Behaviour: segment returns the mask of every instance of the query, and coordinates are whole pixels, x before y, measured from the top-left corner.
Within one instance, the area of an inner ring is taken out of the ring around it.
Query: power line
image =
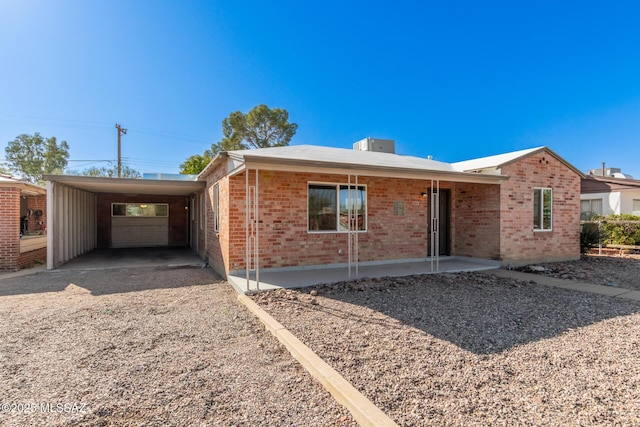
[[[72,119],[51,118],[34,116],[23,116],[7,114],[0,114],[0,121],[19,122],[17,121],[31,123],[38,125],[67,128],[84,129],[107,129],[111,126],[105,122],[93,121],[88,121]],[[139,127],[129,127],[128,130],[135,133],[148,135],[166,139],[172,139],[176,141],[195,142],[209,144],[214,143],[214,138],[205,137],[201,137],[175,132]]]

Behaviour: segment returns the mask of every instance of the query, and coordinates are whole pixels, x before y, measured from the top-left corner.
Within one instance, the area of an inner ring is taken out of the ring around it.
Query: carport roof
[[[207,182],[203,181],[154,180],[156,179],[124,178],[92,177],[84,176],[61,175],[44,175],[43,180],[50,182],[54,182],[94,193],[119,193],[141,195],[185,196],[205,188]]]

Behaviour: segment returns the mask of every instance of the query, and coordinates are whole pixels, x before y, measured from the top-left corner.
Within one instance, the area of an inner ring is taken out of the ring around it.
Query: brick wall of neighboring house
[[[20,249],[20,189],[11,187],[0,187],[0,269],[14,269],[18,268],[18,260]]]
[[[99,193],[97,197],[97,248],[107,248],[111,247],[111,203],[167,203],[169,206],[169,231],[168,242],[169,246],[186,246],[189,242],[188,238],[189,234],[189,220],[188,213],[189,199],[185,196],[131,195]]]
[[[347,184],[349,176],[341,175],[261,171],[259,176],[260,264],[262,268],[348,263],[348,233],[326,232],[316,233],[308,232],[308,206],[307,191],[309,182]],[[430,184],[426,181],[369,177],[359,177],[358,184],[367,187],[367,231],[358,234],[359,258],[360,262],[369,261],[417,258],[426,258],[428,249],[428,201],[420,195]],[[245,174],[239,174],[229,179],[229,235],[221,234],[222,248],[226,238],[230,243],[226,265],[228,270],[244,270],[246,262],[245,257],[246,240],[244,224]],[[405,212],[394,211],[394,202],[401,202]],[[255,172],[250,171],[250,185],[254,186]],[[453,188],[446,183],[441,183],[441,188]]]
[[[31,266],[35,262],[39,262],[45,265],[47,257],[47,248],[45,247],[32,251],[26,252],[19,254],[17,261],[17,268],[19,269]]]
[[[452,255],[465,256],[497,260],[500,256],[500,185],[459,183],[455,187],[452,204],[454,205],[452,222],[454,223],[452,245]]]
[[[30,217],[28,217],[28,231],[31,232],[38,231],[46,229],[46,195],[41,195],[37,196],[27,196],[27,209],[30,209],[32,212]],[[43,213],[39,216],[35,215],[37,211],[41,211]]]
[[[520,265],[534,262],[567,260],[578,259],[580,255],[579,242],[580,224],[579,220],[580,210],[580,176],[548,152],[544,151],[520,160],[503,168],[502,174],[511,177],[502,184],[500,197],[502,206],[500,214],[501,234],[500,256],[504,264]],[[552,231],[533,231],[533,195],[535,187],[552,189]]]

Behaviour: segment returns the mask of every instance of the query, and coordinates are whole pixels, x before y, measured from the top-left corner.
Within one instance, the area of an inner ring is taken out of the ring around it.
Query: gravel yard
[[[281,290],[255,295],[253,299],[311,348],[399,424],[409,426],[442,425],[616,425],[625,426],[640,425],[640,303],[632,301],[551,287],[479,273],[458,273],[355,281],[298,290]]]
[[[547,263],[539,264],[533,267],[541,267],[545,270],[539,270],[535,271],[528,267],[520,269],[524,271],[547,275],[559,278],[596,284],[601,285],[612,286],[636,290],[640,290],[640,255],[629,254],[620,256],[616,255],[601,255],[592,254],[590,255],[583,255],[580,260],[556,263]]]
[[[232,287],[206,269],[137,269],[90,271],[58,271],[0,281],[0,326],[3,333],[0,343],[0,405],[0,426],[114,426],[228,426],[297,425],[301,426],[356,425],[352,418],[289,354],[237,300]]]

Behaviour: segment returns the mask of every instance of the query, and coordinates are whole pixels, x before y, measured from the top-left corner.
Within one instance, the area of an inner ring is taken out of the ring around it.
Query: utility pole
[[[121,135],[126,135],[127,133],[127,129],[122,128],[118,123],[114,126],[117,128],[118,132],[118,143],[117,168],[118,178],[122,177],[121,176]]]

